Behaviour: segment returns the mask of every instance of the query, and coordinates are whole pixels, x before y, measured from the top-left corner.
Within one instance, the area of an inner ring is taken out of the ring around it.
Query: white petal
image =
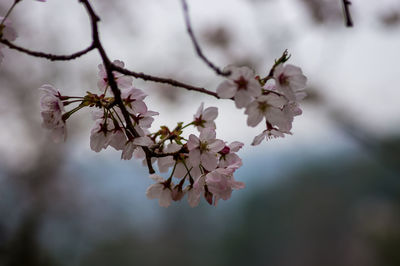
[[[205,141],[214,140],[216,136],[216,133],[214,129],[210,128],[206,128],[204,129],[200,132],[199,140],[200,139],[201,141]]]
[[[209,150],[215,153],[219,152],[220,151],[225,147],[225,143],[221,140],[217,139],[216,140],[208,144],[208,146],[207,146]]]
[[[217,89],[217,93],[220,98],[227,99],[232,98],[235,94],[237,90],[236,85],[231,81],[227,80],[223,82],[222,82]]]
[[[188,159],[192,166],[198,166],[200,163],[200,151],[198,149],[194,149],[189,152],[189,157]]]
[[[203,113],[203,116],[202,116],[204,120],[209,121],[215,120],[218,115],[218,108],[216,107],[209,107],[205,109]]]
[[[190,151],[197,148],[199,146],[200,142],[199,138],[196,136],[192,134],[190,136],[189,134],[189,139],[187,143],[187,146],[189,150]]]
[[[171,190],[167,188],[164,188],[161,192],[159,200],[159,205],[162,207],[167,207],[171,204],[172,198]]]
[[[239,90],[236,94],[234,98],[235,102],[237,108],[241,108],[245,107],[251,102],[252,98],[249,93],[245,90]]]
[[[161,182],[165,181],[164,178],[163,178],[160,176],[156,174],[152,174],[148,177],[150,178],[156,182]]]
[[[248,115],[247,120],[247,124],[252,127],[254,127],[258,125],[262,120],[264,116],[262,113],[257,110],[255,112],[250,115]]]
[[[146,136],[144,137],[138,137],[133,140],[133,142],[135,145],[142,146],[147,146],[147,147],[154,144],[152,140],[148,137]]]
[[[257,135],[253,140],[252,144],[250,145],[256,146],[254,145],[259,145],[261,142],[265,137],[267,133],[267,132],[265,129],[261,134]]]
[[[229,143],[230,152],[238,152],[244,145],[244,143],[236,141],[232,142],[230,145]]]
[[[201,162],[205,169],[209,171],[212,171],[217,167],[218,163],[218,159],[214,153],[205,153],[201,154]]]
[[[148,187],[146,191],[146,194],[147,198],[152,199],[154,199],[160,197],[160,193],[161,194],[164,187],[164,185],[159,183],[155,184],[153,184]]]

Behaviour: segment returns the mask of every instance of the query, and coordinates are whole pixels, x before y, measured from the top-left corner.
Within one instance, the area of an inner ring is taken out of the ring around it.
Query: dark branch
[[[12,43],[5,39],[0,39],[0,43],[2,43],[10,48],[29,55],[36,57],[44,58],[53,61],[65,61],[72,60],[84,55],[94,49],[95,49],[95,45],[93,44],[91,45],[87,48],[81,51],[68,55],[57,55],[40,52],[30,50],[16,45]]]
[[[107,73],[108,81],[111,89],[114,95],[114,100],[116,104],[119,107],[126,122],[126,126],[134,137],[138,137],[140,136],[134,127],[131,120],[130,115],[125,106],[121,98],[121,91],[120,91],[112,73],[113,69],[113,65],[109,59],[100,41],[97,23],[100,21],[99,17],[97,16],[88,0],[79,0],[85,7],[90,17],[92,29],[93,44],[98,51],[102,59],[104,67]],[[155,173],[155,172],[152,166],[151,159],[153,152],[146,147],[142,147],[146,155],[146,159],[149,172],[151,174]]]
[[[203,53],[194,35],[191,25],[189,15],[188,6],[186,0],[181,0],[184,17],[185,22],[187,31],[191,39],[194,46],[196,52],[199,57],[211,68],[219,75],[224,76],[228,76],[231,74],[230,71],[226,72],[222,71],[210,61],[209,61]]]
[[[204,88],[198,87],[197,87],[174,80],[175,79],[164,78],[148,75],[143,73],[139,73],[128,70],[115,65],[116,64],[112,64],[112,68],[116,71],[126,75],[132,76],[136,78],[142,79],[146,81],[152,81],[152,82],[168,84],[176,87],[180,87],[191,91],[195,91],[210,95],[215,97],[219,99],[220,98],[217,94],[216,92],[210,91]]]
[[[344,14],[345,24],[347,27],[353,27],[353,22],[351,17],[350,8],[351,2],[348,0],[343,0],[343,10]]]

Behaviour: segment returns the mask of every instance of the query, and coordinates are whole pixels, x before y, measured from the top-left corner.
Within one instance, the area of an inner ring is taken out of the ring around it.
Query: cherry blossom
[[[218,115],[218,109],[215,107],[209,107],[205,109],[204,108],[204,103],[202,102],[195,115],[194,116],[194,121],[193,123],[199,131],[200,131],[205,128],[211,128],[215,130],[216,126],[214,121]]]
[[[121,96],[124,101],[125,104],[128,109],[128,111],[134,114],[141,113],[146,113],[147,111],[147,107],[143,100],[145,99],[147,95],[141,90],[133,87],[121,91]]]
[[[206,128],[200,132],[199,138],[193,134],[190,135],[187,144],[189,151],[189,159],[192,165],[201,164],[206,170],[211,171],[217,167],[218,163],[217,153],[225,147],[224,142],[215,138],[217,133],[211,128]]]
[[[219,199],[227,200],[231,197],[232,189],[241,189],[245,187],[244,182],[239,182],[234,179],[233,174],[237,167],[236,165],[233,167],[223,168],[219,168],[207,174],[205,179],[209,192],[213,193],[214,199],[214,205],[216,205]]]
[[[220,98],[226,99],[230,98],[234,98],[235,103],[237,108],[241,108],[245,107],[252,101],[254,97],[261,95],[261,86],[258,80],[255,79],[254,71],[247,67],[239,67],[229,66],[224,69],[225,73],[226,72],[230,71],[231,73],[227,80],[221,83],[217,89],[217,93]]]
[[[221,155],[219,163],[219,167],[222,168],[228,167],[229,165],[238,164],[242,165],[242,161],[241,158],[235,153],[238,152],[244,145],[245,144],[240,142],[236,141],[229,144],[230,145],[224,147],[219,153]]]
[[[148,187],[146,191],[146,195],[149,199],[153,199],[158,198],[159,200],[159,205],[163,207],[167,207],[171,204],[172,198],[171,184],[172,184],[170,180],[166,180],[164,179],[160,176],[156,174],[153,174],[149,177],[158,183],[154,184],[153,184]]]
[[[287,102],[286,98],[272,93],[261,96],[247,106],[245,112],[248,116],[247,123],[249,126],[254,127],[258,125],[262,120],[265,117],[267,121],[273,124],[281,123],[281,120],[285,120],[285,115],[282,109]]]
[[[120,89],[126,89],[131,87],[132,86],[133,78],[122,74],[121,73],[113,72],[114,79],[116,80],[117,84]],[[98,67],[99,71],[98,76],[99,74],[100,79],[97,84],[100,91],[104,93],[109,84],[108,83],[108,78],[107,73],[103,64],[99,64]],[[125,63],[119,60],[115,60],[114,62],[113,60],[113,64],[120,67],[124,67]]]
[[[303,91],[306,86],[307,78],[303,74],[301,68],[290,64],[280,64],[274,69],[273,77],[276,82],[276,89],[281,92],[287,97],[289,101],[297,101],[302,99],[306,96]]]
[[[51,136],[54,142],[59,142],[66,139],[66,127],[65,123],[63,119],[63,115],[64,107],[62,102],[60,99],[60,95],[58,91],[51,85],[44,85],[39,88],[43,93],[43,94],[40,100],[42,121],[43,119],[42,126],[47,129],[51,131]]]
[[[91,131],[90,140],[90,146],[93,151],[98,152],[99,152],[103,149],[107,148],[111,139],[112,133],[111,134],[112,124],[112,120],[110,119],[104,119],[100,118],[102,119],[97,119],[94,126]]]
[[[269,128],[263,131],[263,132],[255,137],[251,145],[255,146],[260,144],[264,138],[267,140],[274,138],[282,137],[282,138],[284,137],[284,133],[277,129],[275,128]],[[285,132],[285,133],[290,134],[290,132]]]

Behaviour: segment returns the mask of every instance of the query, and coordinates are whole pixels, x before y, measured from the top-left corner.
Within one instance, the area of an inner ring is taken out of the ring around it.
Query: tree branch
[[[40,52],[30,50],[16,45],[12,43],[5,39],[0,39],[0,43],[2,43],[11,49],[13,49],[31,56],[43,58],[53,61],[66,61],[75,59],[86,54],[95,48],[94,44],[92,44],[87,48],[78,52],[68,55],[57,55]]]
[[[125,120],[126,126],[129,130],[133,136],[138,137],[140,136],[134,127],[130,118],[130,115],[125,106],[121,98],[121,91],[120,91],[112,73],[113,69],[113,65],[109,59],[100,41],[97,24],[100,20],[98,16],[97,16],[88,0],[79,0],[85,7],[91,20],[93,44],[98,51],[102,59],[104,67],[106,71],[109,84],[112,91],[114,95],[114,100],[116,104],[120,109]],[[146,159],[149,172],[151,174],[155,173],[151,162],[152,152],[146,147],[142,147],[146,155]]]
[[[124,68],[118,66],[114,64],[112,64],[112,69],[123,74],[148,81],[152,81],[152,82],[168,84],[176,87],[180,87],[186,89],[190,91],[195,91],[206,94],[210,95],[219,99],[220,97],[216,94],[218,93],[205,89],[206,88],[197,87],[172,79],[153,76],[142,73],[140,73],[134,72]]]
[[[353,22],[352,20],[349,5],[350,7],[351,3],[349,0],[342,0],[343,6],[344,17],[346,26],[349,27],[353,27]]]
[[[197,54],[208,66],[216,72],[216,74],[223,76],[228,76],[232,73],[230,71],[226,72],[222,71],[209,60],[206,57],[203,53],[195,37],[191,26],[188,7],[186,0],[181,0],[184,17],[185,22],[187,31],[191,39]]]

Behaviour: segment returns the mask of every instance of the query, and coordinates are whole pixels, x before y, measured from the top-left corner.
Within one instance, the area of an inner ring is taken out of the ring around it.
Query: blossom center
[[[279,83],[283,85],[289,85],[289,80],[287,76],[286,76],[282,73],[281,75],[280,73],[278,80],[279,78]]]
[[[270,105],[266,102],[259,102],[258,105],[258,109],[263,113],[264,113],[272,106]]]
[[[248,81],[242,76],[241,75],[239,79],[234,81],[236,83],[238,90],[245,89],[243,90],[247,90]]]
[[[208,151],[208,143],[206,142],[201,142],[199,146],[200,152],[202,153]]]

